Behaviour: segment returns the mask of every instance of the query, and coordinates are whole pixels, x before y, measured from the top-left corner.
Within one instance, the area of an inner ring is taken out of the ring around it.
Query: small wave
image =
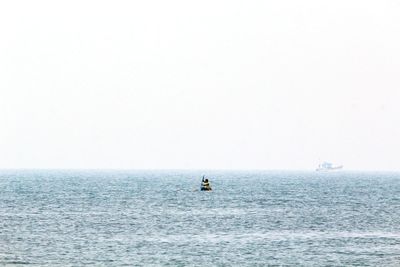
[[[30,262],[22,261],[8,261],[4,262],[0,262],[0,264],[9,265],[9,264],[18,265],[26,265],[31,264]]]

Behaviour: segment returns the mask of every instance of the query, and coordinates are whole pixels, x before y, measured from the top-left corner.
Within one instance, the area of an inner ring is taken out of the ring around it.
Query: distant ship
[[[318,171],[330,171],[342,169],[344,167],[341,165],[333,165],[332,163],[326,162],[321,163],[323,164],[319,164],[317,169],[315,170]]]

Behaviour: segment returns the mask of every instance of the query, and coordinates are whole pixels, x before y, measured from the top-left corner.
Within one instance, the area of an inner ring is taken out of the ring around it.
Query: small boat
[[[319,164],[318,169],[317,167],[316,171],[328,171],[339,170],[343,168],[343,166],[341,165],[333,165],[332,163],[326,162],[321,163],[323,164]]]
[[[200,190],[203,191],[212,191],[212,189],[208,180],[208,179],[203,176]]]

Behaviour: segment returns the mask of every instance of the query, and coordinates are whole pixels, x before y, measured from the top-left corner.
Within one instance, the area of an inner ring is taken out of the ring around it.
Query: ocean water
[[[30,171],[2,170],[0,174],[0,266],[16,265],[35,266],[271,266],[400,266],[400,174],[390,173],[333,172],[329,173],[305,172],[281,172],[167,171],[80,171],[54,170]],[[203,173],[209,176],[213,192],[198,191]]]

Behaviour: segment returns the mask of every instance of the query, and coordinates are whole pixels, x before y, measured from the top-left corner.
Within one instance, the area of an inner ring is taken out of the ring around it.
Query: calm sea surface
[[[210,179],[214,192],[198,192],[203,172],[196,171],[16,171],[0,171],[0,266],[15,265],[42,266],[175,266],[400,266],[400,173],[368,173],[346,172],[323,173],[311,172],[234,172],[212,171],[204,172]]]

